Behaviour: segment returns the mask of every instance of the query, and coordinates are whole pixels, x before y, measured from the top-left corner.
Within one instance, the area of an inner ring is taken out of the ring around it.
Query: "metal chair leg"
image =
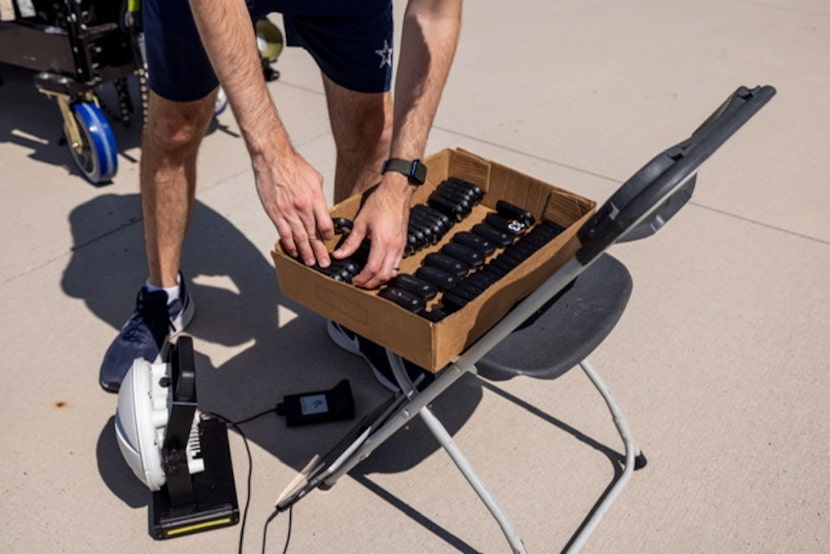
[[[466,458],[454,442],[450,434],[426,406],[420,409],[419,414],[435,438],[449,455],[460,471],[499,524],[514,553],[519,554],[525,554],[526,550],[520,538],[514,529],[507,515],[497,502],[476,473]]]
[[[456,381],[464,375],[465,371],[453,365],[444,370],[423,392],[418,392],[404,370],[402,361],[392,363],[393,371],[399,362],[401,367],[395,371],[397,380],[405,393],[400,397],[401,403],[389,414],[385,414],[372,425],[372,430],[368,436],[362,439],[359,447],[344,459],[339,468],[323,481],[327,488],[333,486],[340,477],[347,473],[359,463],[367,458],[377,448],[419,413],[422,408],[434,400]],[[390,353],[390,362],[397,356]],[[398,371],[403,372],[399,377]]]
[[[572,542],[567,552],[578,552],[597,527],[604,516],[628,482],[634,470],[645,466],[645,458],[635,445],[632,435],[615,399],[606,385],[587,358],[580,363],[581,367],[603,398],[612,416],[615,425],[623,441],[625,448],[625,458],[622,474],[596,509],[579,534]]]
[[[439,420],[431,411],[426,404],[417,411],[427,427],[449,456],[499,524],[505,536],[516,554],[526,554],[525,548],[508,517],[481,480],[469,462],[454,442],[450,434]],[[410,400],[418,396],[417,390],[405,371],[403,361],[399,356],[387,351],[388,359],[394,375],[399,385]],[[458,372],[459,368],[450,366]],[[470,370],[476,369],[471,366]]]

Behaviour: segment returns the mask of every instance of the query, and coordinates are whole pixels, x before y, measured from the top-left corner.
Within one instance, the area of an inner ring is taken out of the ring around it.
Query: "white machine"
[[[162,449],[173,401],[173,391],[169,385],[171,364],[167,363],[152,364],[140,358],[134,361],[123,382],[119,394],[115,425],[118,444],[122,454],[135,475],[152,491],[158,491],[166,482],[166,476],[162,467]],[[194,417],[186,449],[188,468],[190,475],[204,471],[204,461],[201,457],[201,452],[198,434],[199,413],[198,409]]]
[[[192,339],[184,335],[171,348],[166,361],[153,364],[137,358],[120,386],[115,423],[117,442],[124,458],[138,479],[152,491],[152,535],[158,539],[165,539],[235,524],[240,521],[226,428],[223,422],[202,414],[197,410],[194,354]]]

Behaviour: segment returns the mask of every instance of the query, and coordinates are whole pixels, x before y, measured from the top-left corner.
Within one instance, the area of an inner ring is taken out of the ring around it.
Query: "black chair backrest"
[[[614,243],[640,239],[655,233],[682,208],[691,197],[696,183],[696,171],[707,159],[775,95],[776,91],[772,86],[758,86],[753,89],[740,87],[686,140],[660,153],[624,183],[598,210],[594,216],[585,223],[578,233],[582,245],[575,257],[585,266]]]

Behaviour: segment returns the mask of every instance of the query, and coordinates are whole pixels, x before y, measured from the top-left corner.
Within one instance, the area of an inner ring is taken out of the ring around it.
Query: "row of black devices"
[[[443,246],[439,252],[427,254],[422,265],[413,275],[403,274],[398,276],[379,292],[380,296],[428,319],[436,322],[462,308],[526,259],[560,234],[565,228],[550,221],[544,221],[535,226],[535,219],[529,212],[505,201],[498,200],[496,212],[488,214],[484,221],[474,226],[471,231],[463,231],[455,234],[449,243]],[[439,294],[443,293],[438,301],[427,311],[427,303]],[[499,249],[499,253],[487,260],[489,256]]]
[[[438,185],[428,198],[426,204],[417,204],[411,208],[408,227],[407,244],[405,248],[405,257],[425,248],[437,244],[457,222],[461,221],[470,214],[474,206],[480,202],[484,194],[481,188],[473,184],[455,177],[451,177]]]
[[[414,205],[410,210],[407,239],[407,243],[404,253],[405,257],[439,242],[455,224],[469,215],[474,205],[480,202],[484,194],[483,190],[476,185],[455,177],[451,177],[439,184],[427,199],[427,203]],[[364,240],[358,250],[351,257],[341,260],[333,260],[328,268],[313,265],[314,269],[336,280],[348,283],[362,270],[368,259],[370,244],[369,240]],[[352,229],[352,222],[345,218],[334,218],[335,232],[339,234],[346,234]]]

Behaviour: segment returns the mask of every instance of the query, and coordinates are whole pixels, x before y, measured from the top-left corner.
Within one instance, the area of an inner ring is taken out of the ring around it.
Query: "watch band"
[[[407,176],[412,184],[421,185],[425,182],[427,172],[427,167],[421,163],[421,159],[412,160],[408,160],[397,158],[390,158],[382,164],[381,174],[391,171],[401,173]]]

